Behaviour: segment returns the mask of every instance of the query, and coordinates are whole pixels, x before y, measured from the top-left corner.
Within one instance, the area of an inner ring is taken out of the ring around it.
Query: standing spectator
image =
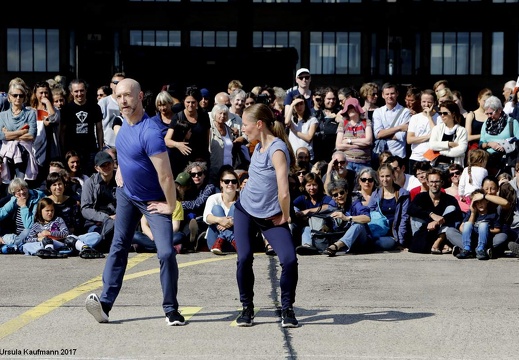
[[[285,126],[289,129],[289,134],[288,138],[293,149],[297,149],[300,147],[306,147],[310,153],[310,161],[314,161],[313,141],[314,135],[318,127],[318,122],[316,118],[311,115],[310,109],[307,104],[303,95],[295,95],[288,111],[285,114]]]
[[[406,106],[410,111],[411,115],[414,115],[422,112],[421,100],[420,98],[421,93],[420,89],[416,87],[411,85],[407,89],[405,97],[405,102]]]
[[[364,118],[365,113],[356,98],[350,98],[345,101],[344,108],[338,117],[338,126],[335,145],[336,149],[345,152],[348,163],[348,169],[356,173],[364,167],[371,167],[371,152],[373,140],[373,133],[371,120]]]
[[[228,87],[227,91],[230,96],[235,90],[241,90],[243,87],[243,85],[241,81],[236,79],[233,79],[228,83]]]
[[[210,135],[210,142],[209,146],[210,156],[209,181],[215,185],[219,185],[220,168],[225,165],[234,166],[233,155],[233,144],[234,136],[231,128],[226,123],[229,113],[229,109],[224,105],[215,105],[211,112],[212,117]]]
[[[314,115],[317,119],[319,123],[319,127],[314,136],[314,160],[325,160],[328,162],[335,149],[339,123],[343,121],[341,114],[343,110],[343,106],[338,104],[337,97],[337,91],[330,87],[326,87],[316,91],[316,95],[314,98],[317,102],[318,98],[322,98],[322,104],[319,109],[319,111],[315,111]]]
[[[406,159],[406,133],[408,130],[408,123],[411,116],[409,109],[405,108],[397,102],[399,93],[395,84],[389,83],[385,83],[382,87],[382,96],[385,101],[385,105],[375,110],[373,114],[373,124],[375,139],[386,139],[388,150],[394,155]]]
[[[453,97],[453,101],[460,107],[460,112],[465,119],[468,113],[466,109],[464,109],[463,100],[463,98],[461,92],[458,90],[452,90]]]
[[[85,220],[85,229],[89,232],[96,232],[102,235],[102,239],[98,246],[98,250],[105,252],[109,249],[112,241],[116,216],[116,190],[117,186],[115,177],[114,164],[113,158],[106,151],[99,151],[95,157],[95,167],[96,173],[86,180],[82,188],[81,201],[81,213]]]
[[[429,142],[432,130],[436,125],[442,121],[436,110],[436,100],[434,91],[431,89],[426,89],[421,92],[420,98],[422,111],[411,116],[407,133],[407,144],[411,144],[411,153],[409,157],[409,169],[412,169],[416,162],[426,160],[423,155],[429,148]]]
[[[101,110],[103,116],[102,121],[103,132],[104,148],[111,148],[115,147],[115,134],[113,128],[113,124],[115,117],[120,115],[120,112],[115,93],[115,88],[118,83],[125,78],[125,74],[121,72],[114,74],[110,82],[110,95],[100,98],[98,96],[98,104]],[[98,94],[100,92],[98,89]]]
[[[285,108],[283,113],[290,113],[290,108],[296,95],[303,95],[306,102],[306,107],[311,110],[312,106],[312,92],[310,89],[311,78],[310,71],[306,68],[301,68],[296,71],[296,75],[295,80],[297,84],[297,87],[287,92],[284,103]]]
[[[142,215],[146,216],[152,230],[157,249],[157,254],[160,264],[160,279],[163,296],[162,302],[167,325],[185,325],[185,318],[178,312],[179,306],[177,298],[178,286],[178,265],[176,259],[176,252],[173,245],[172,213],[175,207],[176,193],[166,148],[160,129],[144,112],[142,101],[143,93],[138,82],[132,79],[124,79],[117,86],[115,90],[125,121],[117,136],[116,143],[119,161],[118,179],[117,202],[117,216],[113,245],[107,258],[103,275],[103,290],[100,297],[91,293],[86,300],[86,310],[100,323],[109,322],[109,313],[121,289],[128,259],[128,254],[137,225]]]
[[[0,155],[3,159],[3,163],[1,177],[4,182],[10,182],[15,176],[27,180],[36,180],[38,172],[38,165],[35,158],[33,150],[34,139],[36,138],[37,132],[36,110],[25,106],[25,102],[28,95],[28,91],[24,83],[16,81],[11,81],[8,93],[9,100],[11,104],[10,109],[0,113],[0,139],[2,143],[0,150]]]
[[[200,90],[195,86],[186,87],[186,91],[184,97],[184,110],[175,113],[174,117],[170,124],[165,140],[167,142],[172,139],[176,122],[182,120],[188,122],[191,129],[191,136],[189,137],[188,144],[189,149],[187,155],[190,161],[209,161],[209,138],[210,122],[209,115],[205,112],[198,109],[198,103],[200,99]]]
[[[66,91],[63,87],[56,85],[53,87],[51,87],[52,96],[52,100],[55,108],[61,110],[63,106],[67,103],[67,95]],[[58,130],[58,134],[59,136],[59,132]]]
[[[98,101],[103,98],[111,95],[112,93],[112,92],[109,86],[105,85],[103,85],[97,88],[96,96]]]
[[[359,91],[361,97],[364,101],[363,108],[366,115],[367,113],[367,118],[373,121],[373,116],[374,110],[379,107],[377,104],[379,87],[377,83],[371,82],[367,82],[369,83],[364,83],[361,87]]]
[[[438,112],[441,117],[442,121],[432,129],[429,144],[430,148],[434,151],[438,151],[439,155],[436,159],[434,165],[445,171],[451,163],[457,163],[464,167],[465,158],[465,154],[467,150],[468,142],[467,130],[460,124],[463,119],[458,105],[451,100],[447,100],[440,104],[440,111]]]
[[[73,97],[73,101],[66,104],[61,111],[60,131],[60,143],[63,153],[73,150],[77,151],[80,157],[84,172],[88,175],[92,174],[94,170],[94,160],[95,154],[103,149],[104,140],[102,118],[103,120],[103,114],[100,107],[96,102],[88,101],[87,96],[88,85],[85,80],[79,79],[74,79],[69,85],[69,90]]]
[[[466,117],[466,124],[465,126],[467,131],[469,144],[468,145],[468,150],[474,149],[479,147],[480,138],[481,132],[482,127],[487,118],[485,114],[484,106],[485,102],[492,94],[491,90],[488,88],[483,88],[478,94],[477,100],[478,102],[478,108],[475,110],[468,113]]]
[[[200,89],[201,99],[199,102],[199,107],[200,109],[205,111],[206,112],[210,112],[213,106],[211,99],[211,96],[209,90],[205,88]]]
[[[61,158],[59,143],[58,145],[60,114],[59,109],[55,108],[51,99],[51,90],[47,81],[43,81],[35,84],[33,90],[30,101],[31,107],[36,110],[37,116],[37,134],[33,144],[33,149],[38,166],[38,175],[37,184],[41,183],[47,176],[46,170],[50,161]]]
[[[503,146],[505,140],[513,136],[519,136],[519,122],[506,114],[503,109],[500,99],[495,96],[491,96],[485,102],[484,108],[487,119],[482,128],[480,140],[480,147],[485,150],[490,154],[487,164],[487,168],[491,176],[496,176],[503,171],[511,173],[510,169],[517,162],[517,150],[512,152],[508,156]]]
[[[244,110],[243,130],[250,140],[260,140],[254,151],[249,169],[249,179],[238,200],[235,204],[235,237],[238,255],[236,275],[243,310],[236,321],[238,326],[251,326],[254,318],[254,276],[253,267],[254,249],[253,242],[257,238],[250,236],[254,233],[250,230],[259,228],[278,256],[282,268],[280,280],[281,290],[281,320],[282,327],[297,327],[298,323],[293,308],[298,278],[298,269],[297,258],[291,233],[289,228],[290,216],[290,201],[289,186],[287,180],[290,166],[295,161],[293,152],[287,138],[283,124],[277,121],[274,115],[267,105],[261,104],[256,104]]]
[[[505,83],[503,87],[503,92],[502,94],[504,99],[503,104],[504,104],[503,109],[503,110],[507,115],[511,115],[512,112],[514,107],[513,101],[513,95],[514,89],[516,86],[516,81],[514,80],[510,80]]]

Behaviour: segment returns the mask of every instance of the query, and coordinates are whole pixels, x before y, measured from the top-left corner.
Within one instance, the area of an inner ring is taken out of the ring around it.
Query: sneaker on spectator
[[[460,247],[456,246],[453,246],[452,255],[456,257],[457,257],[457,256],[460,252],[461,251]]]
[[[89,294],[85,302],[85,305],[87,310],[95,319],[97,321],[100,323],[107,323],[109,320],[108,311],[105,312],[99,299],[97,295],[95,294]]]
[[[285,328],[293,328],[298,327],[298,322],[295,316],[295,314],[293,308],[282,309],[282,327]]]
[[[237,252],[236,240],[235,242],[234,238],[231,242],[232,247],[234,248],[235,252]]]
[[[174,310],[169,312],[166,314],[166,323],[170,326],[180,326],[185,325],[185,318],[180,314],[178,310]]]
[[[489,257],[486,251],[484,250],[476,250],[476,258],[479,260],[489,260]]]
[[[175,248],[177,254],[181,254],[182,250],[182,244],[176,244],[178,245],[174,245],[174,249]]]
[[[466,259],[473,258],[474,256],[473,252],[469,250],[461,249],[459,253],[455,256],[459,259]]]
[[[243,309],[236,321],[237,326],[242,327],[248,327],[252,326],[254,317],[254,308],[251,304],[251,306],[245,307]]]
[[[223,255],[223,251],[222,249],[225,243],[225,240],[221,238],[217,238],[211,249],[211,252],[214,254],[219,255]]]

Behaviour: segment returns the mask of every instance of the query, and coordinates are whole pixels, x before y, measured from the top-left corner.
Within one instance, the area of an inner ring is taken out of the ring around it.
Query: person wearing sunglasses
[[[219,177],[220,181],[220,192],[209,196],[205,205],[203,216],[203,220],[208,226],[206,233],[207,246],[214,255],[223,255],[229,251],[236,251],[236,243],[234,239],[234,205],[239,195],[239,183],[238,176],[232,168],[225,168],[221,173]]]
[[[410,201],[409,192],[404,188],[399,186],[395,181],[395,172],[392,166],[387,163],[382,163],[377,170],[378,178],[380,183],[379,187],[374,190],[370,198],[368,205],[370,211],[375,211],[379,209],[389,222],[389,229],[386,235],[378,237],[372,236],[373,238],[375,249],[379,251],[384,251],[396,249],[401,250],[406,250],[408,246],[408,226],[409,222],[408,209]]]
[[[186,191],[181,202],[184,210],[184,219],[181,226],[183,232],[190,235],[190,243],[194,244],[197,243],[200,249],[205,248],[199,241],[206,238],[204,233],[208,225],[203,220],[203,214],[208,197],[218,192],[217,187],[209,181],[207,174],[207,162],[195,161],[189,163],[184,170],[191,178],[192,185]]]
[[[296,95],[302,95],[306,101],[306,107],[311,110],[312,106],[312,90],[310,89],[311,77],[309,69],[305,68],[301,68],[296,71],[295,81],[297,85],[286,92],[286,96],[284,102],[284,114],[291,113],[291,106],[294,99]]]
[[[37,135],[37,113],[35,109],[25,106],[27,99],[28,91],[24,83],[16,81],[11,81],[8,92],[8,97],[10,104],[10,109],[0,113],[0,129],[4,129],[0,133],[0,140],[2,140],[2,146],[1,151],[3,158],[4,171],[2,171],[2,180],[6,183],[17,177],[27,180],[36,180],[39,170],[37,161],[33,151],[34,141]]]
[[[367,206],[372,195],[373,191],[379,187],[379,181],[377,172],[373,168],[367,167],[362,169],[358,172],[356,184],[352,197],[353,201],[359,199],[363,205]]]
[[[438,113],[441,117],[442,122],[433,127],[429,141],[429,146],[433,151],[437,151],[441,154],[434,160],[433,166],[438,167],[444,172],[450,164],[457,163],[464,167],[465,158],[468,145],[468,135],[466,130],[461,124],[464,119],[460,112],[459,106],[453,100],[446,100],[440,104]]]
[[[349,185],[344,179],[333,180],[328,184],[327,191],[331,196],[332,200],[329,205],[332,212],[329,215],[329,221],[325,222],[327,228],[333,233],[338,233],[340,238],[328,246],[323,252],[323,254],[333,258],[339,251],[348,253],[355,252],[367,252],[373,250],[372,239],[368,236],[369,232],[368,224],[370,221],[370,212],[368,207],[363,205],[359,199],[352,203],[351,193],[348,191]],[[334,237],[329,239],[333,241]]]
[[[470,204],[462,200],[459,193],[459,187],[460,177],[464,169],[461,165],[457,164],[450,164],[447,170],[447,176],[451,186],[446,187],[445,190],[446,193],[455,197],[458,201],[458,203],[463,214],[466,214],[470,207]]]
[[[327,191],[329,183],[333,180],[343,179],[347,181],[349,187],[348,189],[351,194],[354,188],[356,173],[355,175],[355,171],[349,170],[347,168],[348,163],[346,155],[343,151],[337,150],[332,155],[331,159],[327,165],[326,172],[323,176],[323,179],[325,191]],[[327,192],[327,194],[331,196],[331,194]]]
[[[485,102],[484,107],[487,118],[481,130],[480,147],[490,154],[487,168],[490,176],[496,176],[501,172],[506,172],[511,173],[514,165],[517,161],[517,143],[514,138],[519,136],[519,122],[505,113],[500,99],[495,96],[490,96]],[[513,138],[513,149],[508,149],[506,142],[510,143]]]

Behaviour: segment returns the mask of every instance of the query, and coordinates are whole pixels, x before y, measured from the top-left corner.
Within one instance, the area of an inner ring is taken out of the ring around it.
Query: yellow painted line
[[[86,293],[88,293],[102,286],[102,274],[66,292],[60,294],[40,304],[12,319],[0,325],[0,340],[23,327],[60,307],[72,300]],[[226,260],[235,259],[236,255],[231,255],[198,260],[185,263],[179,264],[179,268],[190,266],[199,265],[212,262]],[[156,256],[155,252],[135,255],[128,260],[127,271],[146,260]],[[161,270],[157,268],[153,269],[125,275],[124,280],[128,280],[157,273]],[[180,308],[182,313],[188,320],[190,318],[202,308],[195,307]]]

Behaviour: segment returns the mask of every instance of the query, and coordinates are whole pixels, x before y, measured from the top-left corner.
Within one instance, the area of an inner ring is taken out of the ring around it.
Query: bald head
[[[224,92],[219,92],[215,97],[215,104],[226,105],[230,105],[231,103],[230,96],[228,93]]]
[[[143,93],[140,85],[136,80],[129,78],[125,78],[118,83],[115,90],[117,100],[122,115],[129,123],[134,124],[140,121],[144,115],[144,111],[142,102],[143,98]]]

